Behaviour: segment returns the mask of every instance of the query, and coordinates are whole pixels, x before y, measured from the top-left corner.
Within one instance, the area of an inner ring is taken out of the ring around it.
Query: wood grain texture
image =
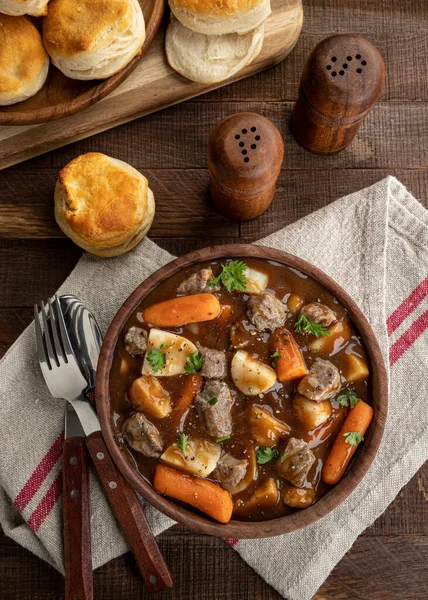
[[[56,120],[81,111],[95,104],[114,90],[132,73],[153,42],[161,23],[165,5],[165,0],[139,0],[144,15],[146,32],[145,40],[140,53],[135,57],[119,72],[104,80],[84,81],[74,80],[67,77],[51,64],[47,80],[39,92],[34,96],[23,102],[10,106],[0,107],[0,124],[10,126],[27,126],[33,124]]]
[[[93,594],[90,512],[89,489],[89,475],[85,441],[83,437],[74,437],[65,439],[63,450],[63,505],[65,584],[65,600],[92,600]]]
[[[80,139],[199,95],[262,71],[282,61],[289,53],[297,42],[303,22],[302,0],[272,0],[272,13],[265,25],[265,36],[262,50],[256,60],[231,78],[223,82],[210,85],[201,84],[189,81],[177,74],[167,63],[164,50],[165,25],[151,46],[142,64],[126,80],[123,84],[101,102],[89,108],[82,114],[74,114],[58,121],[26,126],[8,127],[0,127],[0,168],[4,168],[76,140]]]
[[[428,3],[417,0],[394,2],[387,0],[304,0],[305,22],[299,41],[290,56],[276,67],[198,98],[31,160],[0,173],[0,208],[7,203],[9,216],[0,221],[0,346],[5,351],[32,319],[31,304],[55,291],[72,269],[82,252],[70,240],[55,237],[56,226],[52,218],[53,184],[59,168],[80,153],[97,149],[132,163],[153,181],[158,211],[150,237],[177,256],[214,243],[251,241],[274,231],[344,195],[370,185],[392,173],[428,208],[428,151],[426,146],[428,99]],[[328,34],[358,32],[378,47],[386,63],[387,81],[380,101],[364,122],[354,142],[337,157],[321,157],[308,154],[300,148],[289,133],[287,121],[295,101],[303,65],[311,49]],[[428,583],[428,464],[424,465],[389,507],[355,543],[317,593],[315,600],[426,600]],[[219,216],[209,201],[206,144],[210,131],[222,118],[239,110],[255,110],[274,120],[284,138],[286,154],[275,197],[270,209],[256,221],[235,225]],[[163,555],[176,576],[173,590],[159,594],[160,600],[245,600],[279,600],[279,596],[220,539],[197,534],[179,525],[157,538]],[[0,537],[0,596],[6,600],[58,600],[63,598],[64,580],[57,572],[6,537]],[[94,597],[106,600],[149,598],[130,552],[94,572]],[[34,203],[31,228],[23,219],[16,225],[21,205],[26,211]],[[42,222],[44,235],[30,231]]]
[[[86,444],[110,505],[117,519],[121,529],[130,546],[140,573],[144,580],[148,592],[159,592],[172,587],[173,579],[165,561],[158,547],[144,513],[143,508],[125,479],[118,470],[110,456],[100,432],[94,432],[86,438]]]

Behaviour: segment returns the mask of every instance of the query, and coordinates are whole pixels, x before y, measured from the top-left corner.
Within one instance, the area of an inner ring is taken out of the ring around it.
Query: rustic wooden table
[[[58,169],[78,154],[98,150],[129,162],[147,175],[157,200],[157,213],[150,237],[174,254],[182,254],[194,248],[224,242],[251,241],[274,231],[344,195],[374,183],[388,174],[396,175],[426,207],[428,202],[428,3],[418,0],[401,2],[386,0],[305,0],[305,26],[297,46],[285,62],[270,71],[205,96],[40,157],[0,173],[0,351],[5,352],[32,318],[32,303],[53,293],[72,269],[82,252],[61,234],[53,219],[53,191]],[[297,94],[299,78],[307,53],[324,36],[338,32],[362,33],[380,49],[387,66],[387,83],[382,98],[364,123],[357,138],[348,149],[335,157],[316,157],[300,149],[288,132],[288,119]],[[428,468],[427,464],[402,491],[388,509],[357,541],[314,597],[318,600],[409,600],[428,599]],[[263,113],[277,124],[285,139],[285,159],[275,200],[270,210],[256,221],[239,225],[222,218],[210,205],[207,190],[206,145],[209,132],[222,117],[242,109]],[[221,540],[201,535],[177,526],[161,536],[159,542],[176,579],[175,590],[157,597],[168,599],[275,599],[281,597],[259,577]],[[63,597],[63,579],[54,570],[2,535],[0,539],[0,597],[4,600],[57,600]],[[95,572],[95,597],[114,600],[147,597],[130,554],[111,562]]]

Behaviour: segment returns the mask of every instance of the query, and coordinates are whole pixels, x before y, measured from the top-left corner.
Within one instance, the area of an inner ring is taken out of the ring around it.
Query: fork
[[[173,586],[172,576],[160,552],[141,506],[129,485],[114,463],[109,454],[101,433],[100,423],[95,411],[84,393],[88,384],[81,372],[69,340],[59,299],[55,296],[47,305],[41,302],[40,312],[43,329],[41,325],[38,304],[34,308],[36,337],[38,358],[47,387],[53,397],[68,400],[76,411],[86,436],[86,444],[113,511],[131,548],[148,591],[154,592],[163,590]]]

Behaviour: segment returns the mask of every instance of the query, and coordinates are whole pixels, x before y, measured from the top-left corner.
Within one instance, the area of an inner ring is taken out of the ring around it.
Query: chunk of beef
[[[311,366],[309,372],[298,384],[298,392],[309,399],[318,402],[332,398],[341,388],[341,383],[339,371],[331,362],[317,358]]]
[[[259,331],[268,330],[272,331],[277,328],[283,326],[286,318],[287,310],[286,306],[272,294],[269,292],[263,292],[262,294],[251,296],[247,304],[247,314],[248,318],[251,322]]]
[[[147,332],[139,327],[132,326],[129,329],[124,338],[126,351],[133,356],[141,356],[145,353],[147,345]]]
[[[209,379],[220,379],[224,376],[226,367],[226,358],[223,352],[218,350],[201,347],[200,352],[204,358],[203,367],[202,365],[201,374],[202,376]]]
[[[130,447],[148,457],[152,457],[157,458],[161,455],[163,448],[162,440],[159,432],[155,425],[148,420],[142,413],[138,412],[133,415],[125,421],[122,432],[124,438]]]
[[[197,394],[195,400],[195,405],[202,423],[208,434],[215,438],[220,438],[232,434],[232,422],[231,413],[232,399],[229,388],[224,382],[216,380],[207,380],[202,391]]]
[[[219,290],[218,286],[209,286],[207,282],[213,279],[213,274],[211,268],[204,269],[192,274],[181,282],[177,289],[178,294],[188,295],[209,292],[211,293]]]
[[[227,453],[220,458],[217,464],[217,466],[213,476],[220,481],[223,488],[232,493],[236,487],[243,479],[245,477],[248,465],[248,461],[244,459],[238,459]]]
[[[335,312],[325,305],[316,302],[305,305],[301,310],[301,314],[305,317],[310,321],[322,325],[320,326],[328,327],[337,320],[337,316]]]
[[[278,472],[282,477],[297,487],[300,487],[304,485],[308,473],[316,459],[308,444],[303,440],[291,437],[282,455],[278,464]]]

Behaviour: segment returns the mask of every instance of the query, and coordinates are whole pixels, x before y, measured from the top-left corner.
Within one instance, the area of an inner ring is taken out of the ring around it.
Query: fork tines
[[[40,364],[44,363],[51,370],[54,366],[58,367],[64,363],[68,363],[68,356],[72,351],[67,332],[62,311],[58,297],[54,295],[53,299],[49,299],[47,305],[41,300],[40,307],[35,303],[34,310],[35,326],[38,357]]]

